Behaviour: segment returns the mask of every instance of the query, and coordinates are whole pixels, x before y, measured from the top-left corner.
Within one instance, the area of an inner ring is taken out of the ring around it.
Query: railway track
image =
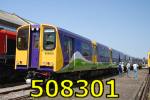
[[[27,100],[25,99],[30,98],[30,92],[33,91],[30,87],[32,87],[28,84],[25,84],[21,85],[12,87],[4,88],[0,89],[0,100],[18,100],[22,99]]]
[[[148,100],[148,94],[150,91],[150,74],[148,74],[146,78],[145,79],[145,80],[139,90],[135,98],[135,100]]]
[[[0,89],[5,88],[13,87],[16,86],[25,84],[25,82],[13,82],[15,83],[4,84],[0,84]]]

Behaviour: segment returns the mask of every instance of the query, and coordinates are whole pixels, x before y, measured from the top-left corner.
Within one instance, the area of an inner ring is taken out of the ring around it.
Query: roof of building
[[[34,22],[30,21],[19,16],[14,13],[10,13],[0,10],[0,20],[6,21],[10,23],[12,23],[18,25],[32,24],[36,24]]]

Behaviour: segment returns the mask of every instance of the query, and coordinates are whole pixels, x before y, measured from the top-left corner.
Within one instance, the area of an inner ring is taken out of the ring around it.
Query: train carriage
[[[61,28],[58,28],[59,35],[60,37],[60,41],[62,49],[64,61],[64,65],[69,64],[69,62],[75,55],[75,57],[79,55],[77,55],[76,54],[77,52],[81,54],[80,55],[81,55],[86,59],[90,61],[92,61],[92,42],[88,39],[80,36],[74,33],[68,31]]]
[[[16,42],[16,32],[11,31],[1,28],[0,31],[0,38],[1,42],[0,47],[0,63],[3,64],[7,64],[14,65],[15,56]]]
[[[61,73],[68,72],[83,71],[96,69],[100,69],[101,67],[98,67],[98,63],[101,66],[102,62],[107,62],[108,66],[107,67],[109,66],[110,62],[110,50],[108,47],[98,43],[94,43],[90,40],[81,36],[61,28],[56,27],[51,25],[41,24],[43,25],[28,25],[18,28],[17,42],[16,53],[15,69],[20,70],[35,70],[43,73],[44,72],[48,72],[52,73],[54,72]]]
[[[110,51],[109,47],[105,46],[101,44],[97,43],[98,53],[98,59],[97,57],[98,62],[105,62],[110,63]]]
[[[74,57],[73,55],[75,55],[77,57],[81,55],[82,55],[81,58],[85,59],[92,62],[92,45],[91,41],[85,38],[79,36],[63,29],[54,27],[54,26],[45,25],[37,26],[31,26],[32,27],[30,31],[30,25],[29,26],[25,26],[21,27],[18,31],[17,41],[16,56],[16,69],[26,69],[33,68],[41,70],[52,70],[56,71],[60,70],[63,66],[67,65]],[[42,34],[39,33],[42,32]]]
[[[31,71],[32,74],[37,73],[35,74],[42,75],[39,77],[49,77],[54,73],[81,73],[88,72],[82,76],[90,76],[90,72],[94,71],[95,75],[98,70],[105,69],[116,68],[118,63],[121,61],[125,61],[125,55],[117,50],[111,49],[106,46],[88,39],[79,35],[58,27],[52,25],[42,24],[40,25],[27,25],[19,27],[17,31],[17,39],[15,67],[15,69],[20,70],[26,70]],[[111,62],[116,62],[116,65],[115,63]],[[33,75],[28,75],[31,76]]]
[[[112,49],[112,62],[119,63],[120,61],[120,56],[118,51],[114,49]]]
[[[12,83],[15,82],[24,81],[24,75],[25,71],[24,73],[14,70],[15,61],[15,57],[16,43],[16,33],[15,31],[3,28],[1,28],[0,31],[0,84]]]

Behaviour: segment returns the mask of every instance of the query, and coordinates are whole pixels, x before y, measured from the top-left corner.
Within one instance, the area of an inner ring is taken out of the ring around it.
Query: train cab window
[[[22,28],[18,30],[17,41],[17,48],[20,50],[27,50],[28,46],[28,39],[29,27],[24,27],[26,28]]]
[[[51,28],[44,28],[44,37],[43,42],[44,44],[43,45],[45,50],[51,50],[55,48],[56,34],[55,30]]]

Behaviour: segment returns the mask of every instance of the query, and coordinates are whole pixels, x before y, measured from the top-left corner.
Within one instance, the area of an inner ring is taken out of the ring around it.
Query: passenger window
[[[70,59],[73,53],[73,43],[71,38],[65,37],[64,38],[64,49],[65,53],[67,53],[69,57]]]
[[[91,55],[90,50],[90,46],[86,43],[82,43],[81,45],[81,49],[83,56],[90,56]]]
[[[109,55],[109,49],[106,48],[101,46],[100,48],[99,46],[99,52],[100,50],[99,55],[100,55],[104,57],[108,57]]]

